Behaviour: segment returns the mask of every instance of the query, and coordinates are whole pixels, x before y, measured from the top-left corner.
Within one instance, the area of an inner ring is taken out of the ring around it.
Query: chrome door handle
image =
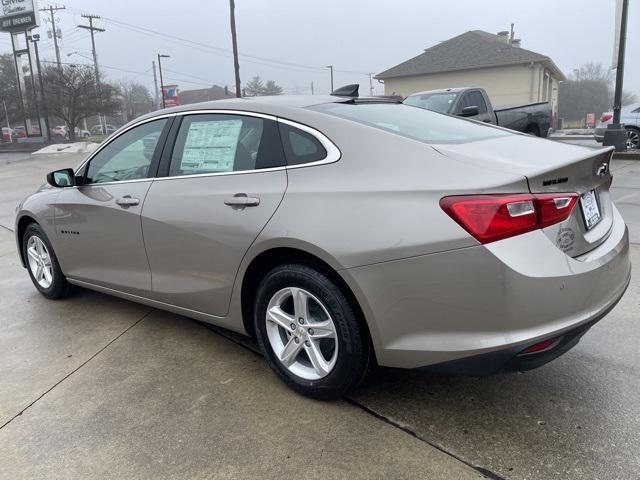
[[[122,207],[128,207],[138,205],[140,202],[138,198],[133,198],[129,196],[125,196],[116,200],[116,203]]]
[[[239,194],[235,194],[234,196],[225,198],[224,201],[225,205],[232,206],[240,206],[244,207],[255,206],[259,205],[260,199],[256,197],[250,197],[243,193]]]

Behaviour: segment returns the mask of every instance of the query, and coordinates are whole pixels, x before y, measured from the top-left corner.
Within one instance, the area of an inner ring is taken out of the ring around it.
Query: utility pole
[[[152,65],[154,81],[155,93],[155,106],[156,110],[159,110],[160,108],[159,94],[157,78],[156,71],[156,66],[155,61],[156,60],[152,61]]]
[[[235,20],[235,0],[230,0],[230,22],[231,26],[232,42],[234,62],[235,79],[236,89],[236,97],[241,98],[241,84],[240,79],[238,54],[237,41],[236,29]]]
[[[311,83],[311,95],[314,95],[314,84],[312,80]]]
[[[44,89],[43,82],[41,65],[40,61],[38,43],[40,39],[40,34],[33,34],[27,38],[33,43],[36,60],[36,64],[38,72],[39,83],[40,91],[40,97],[43,109],[44,118],[47,136],[47,139],[50,140],[51,138],[49,118]]]
[[[6,104],[4,98],[2,101],[4,110],[5,118],[7,127],[10,128],[11,128],[8,115]]]
[[[11,33],[11,37],[15,69],[16,71],[18,94],[19,94],[21,110],[23,115],[25,131],[28,133],[27,110],[26,111],[23,83],[24,77],[21,63],[18,62],[18,56],[27,52],[18,48],[19,44],[19,33]],[[26,90],[26,83],[24,87]]]
[[[159,71],[160,79],[160,86],[162,97],[162,106],[163,110],[165,107],[165,103],[164,86],[163,79],[161,62],[161,58],[170,58],[170,56],[168,55],[161,54],[157,54]]]
[[[331,92],[335,91],[334,90],[334,82],[333,69],[333,65],[329,65],[325,67],[329,69],[330,69],[331,81]]]
[[[78,28],[82,28],[90,31],[92,47],[92,51],[94,66],[96,81],[97,98],[99,106],[101,103],[101,88],[99,72],[95,42],[95,38],[94,36],[95,32],[104,32],[106,29],[95,27],[93,23],[94,19],[99,19],[100,17],[96,15],[86,14],[82,14],[82,18],[85,18],[89,20],[89,25],[78,25]],[[103,126],[102,115],[98,113],[99,122],[102,128],[103,134],[106,134],[106,118]]]
[[[28,34],[28,32],[24,32],[26,49],[27,57],[28,57],[29,73],[31,84],[33,96],[33,103],[35,108],[35,112],[38,120],[39,135],[42,136],[42,118],[40,114],[38,96],[31,53],[31,50],[29,44],[31,38]]]
[[[60,51],[58,43],[58,39],[56,27],[55,14],[58,10],[63,10],[67,8],[64,6],[55,6],[49,5],[49,6],[39,10],[50,14],[50,18],[52,31],[52,37],[53,37],[57,63],[59,70],[61,67],[61,62]]]
[[[618,34],[618,47],[616,67],[616,76],[613,111],[613,118],[612,123],[608,125],[604,135],[603,146],[614,146],[616,151],[626,151],[627,145],[626,131],[624,127],[620,122],[624,69],[626,41],[626,33],[628,10],[628,0],[618,0],[618,6],[621,10],[620,15],[620,23],[616,27],[616,34]],[[616,23],[618,20],[618,15],[616,15]]]
[[[372,74],[374,73],[368,73],[369,80],[370,86],[370,96],[374,97],[374,90],[372,80]]]

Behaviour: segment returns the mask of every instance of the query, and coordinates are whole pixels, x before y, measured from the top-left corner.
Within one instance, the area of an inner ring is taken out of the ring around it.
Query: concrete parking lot
[[[254,342],[179,316],[78,288],[67,300],[52,302],[39,296],[19,262],[12,233],[14,207],[20,199],[41,184],[47,171],[77,164],[82,157],[74,155],[40,157],[18,154],[0,157],[0,478],[339,478],[493,478],[530,479],[637,478],[640,471],[640,334],[636,320],[640,311],[640,282],[635,274],[627,294],[611,314],[593,328],[570,353],[535,371],[480,377],[465,377],[386,369],[375,371],[360,389],[344,400],[324,403],[300,397],[282,385],[257,353]],[[633,263],[640,262],[640,162],[615,160],[613,197],[630,225]]]

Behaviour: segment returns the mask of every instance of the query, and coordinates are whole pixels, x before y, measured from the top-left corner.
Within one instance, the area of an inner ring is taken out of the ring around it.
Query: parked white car
[[[621,110],[621,123],[625,125],[627,136],[627,149],[636,149],[640,148],[640,102],[639,102],[623,107]],[[601,117],[601,124],[598,125],[594,133],[594,137],[596,141],[602,143],[604,139],[604,133],[608,125],[612,123],[613,117],[613,112],[604,112]]]

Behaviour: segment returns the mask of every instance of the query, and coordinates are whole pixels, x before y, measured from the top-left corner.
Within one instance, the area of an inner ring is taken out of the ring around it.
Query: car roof
[[[176,112],[197,110],[220,109],[229,108],[227,109],[249,110],[262,105],[271,105],[298,108],[303,108],[325,103],[339,103],[350,99],[346,97],[339,97],[327,95],[278,95],[274,96],[266,96],[223,99],[184,105],[163,110],[169,112]]]
[[[446,93],[459,93],[466,90],[474,89],[478,89],[481,87],[454,87],[456,88],[436,89],[418,92],[416,92],[408,96],[429,94]]]
[[[307,107],[323,104],[334,103],[399,103],[398,101],[379,97],[355,97],[323,95],[280,95],[276,96],[269,96],[234,98],[224,99],[184,105],[157,110],[137,118],[127,124],[129,125],[164,115],[175,113],[204,111],[211,110],[233,110],[258,113],[295,119],[305,109],[308,113]]]

